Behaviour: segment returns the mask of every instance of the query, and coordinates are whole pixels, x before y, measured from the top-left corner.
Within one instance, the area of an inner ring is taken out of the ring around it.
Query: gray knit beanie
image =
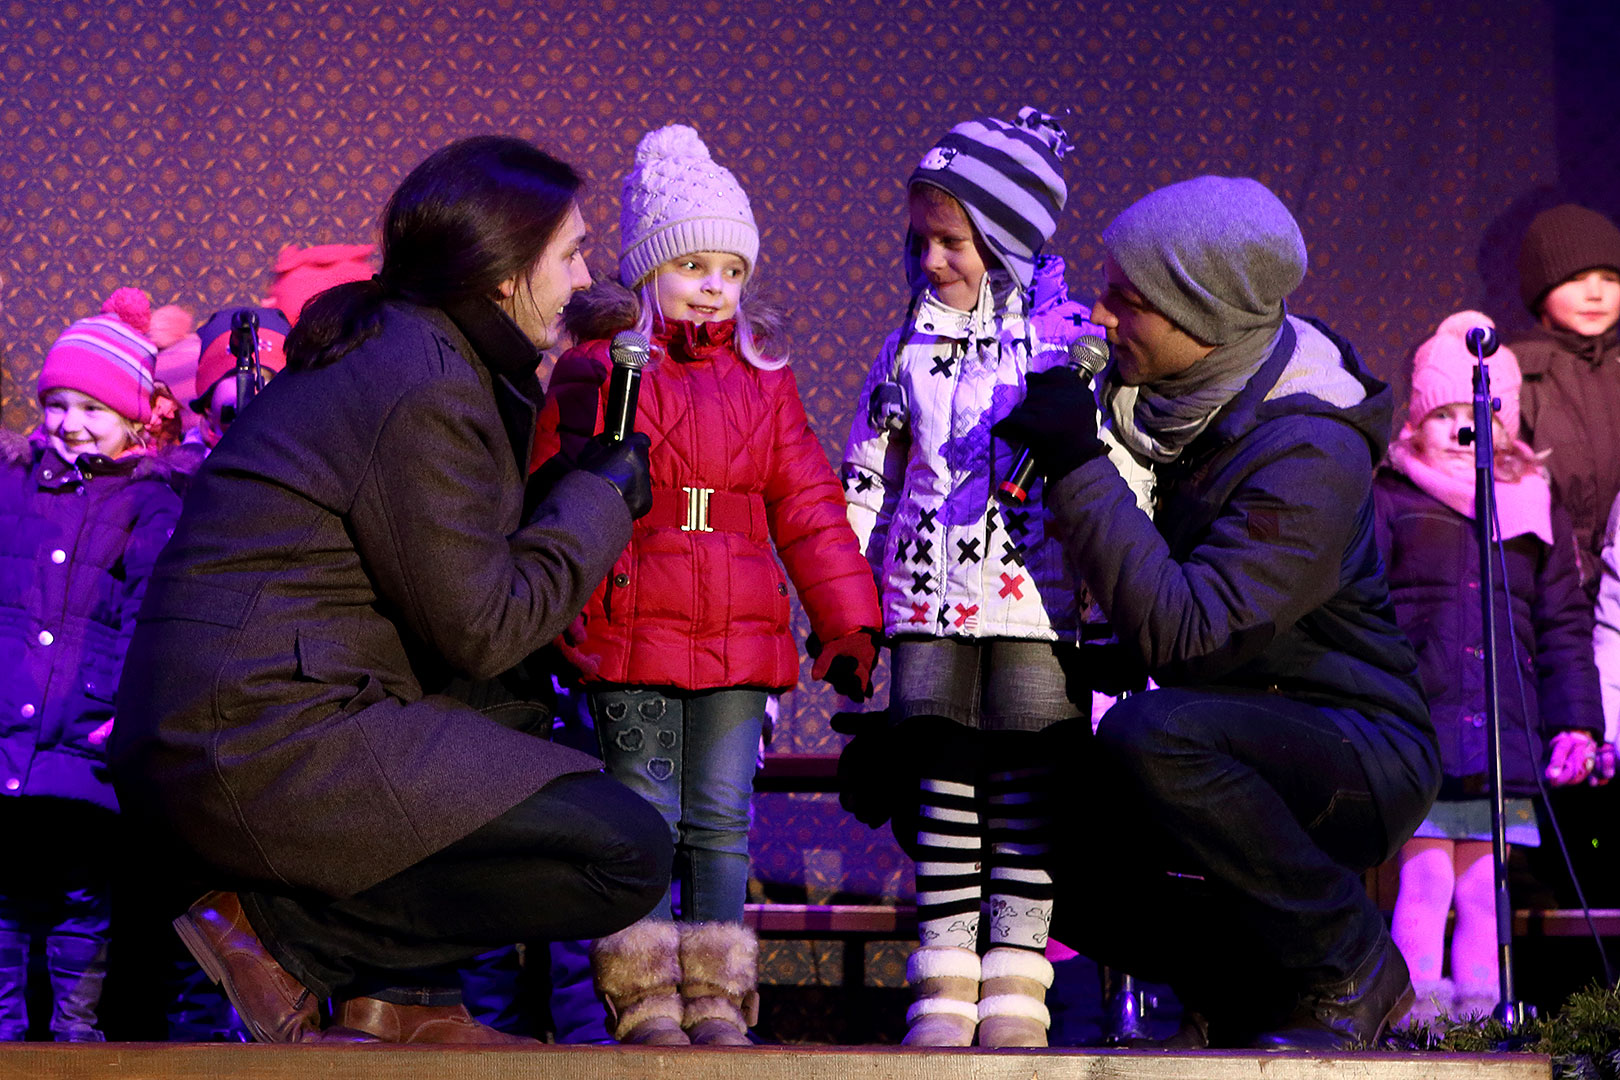
[[[1123,211],[1101,234],[1106,249],[1143,297],[1180,328],[1207,345],[1224,345],[1256,329],[1281,323],[1284,298],[1302,282],[1308,261],[1304,241],[1296,221],[1280,200],[1259,182],[1246,178],[1203,176],[1155,190]]]

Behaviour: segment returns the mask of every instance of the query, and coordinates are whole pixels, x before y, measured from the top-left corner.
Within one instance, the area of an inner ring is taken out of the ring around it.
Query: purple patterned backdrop
[[[902,181],[921,152],[952,122],[1029,103],[1063,114],[1078,147],[1068,164],[1071,201],[1052,249],[1068,257],[1070,287],[1087,298],[1099,275],[1098,231],[1115,212],[1153,187],[1203,172],[1253,175],[1274,188],[1302,221],[1312,265],[1294,308],[1323,317],[1358,344],[1375,371],[1400,382],[1406,353],[1447,312],[1477,304],[1512,322],[1514,231],[1558,190],[1619,210],[1614,17],[1570,0],[1409,3],[1398,0],[1322,0],[1300,5],[1247,0],[1025,0],[597,1],[459,0],[427,4],[368,0],[125,0],[113,3],[0,2],[0,180],[5,358],[0,384],[4,426],[21,430],[37,420],[32,381],[53,335],[124,283],[199,313],[260,296],[275,252],[285,243],[366,241],[382,199],[424,153],[458,136],[498,130],[532,138],[583,168],[598,268],[613,265],[617,182],[642,131],[674,121],[693,123],[749,189],[764,233],[761,282],[791,313],[793,359],[807,405],[830,456],[836,455],[868,361],[902,307]],[[893,843],[848,821],[827,796],[771,796],[760,799],[757,887],[777,895],[895,897],[911,887]],[[830,694],[806,689],[785,700],[777,749],[833,750]]]

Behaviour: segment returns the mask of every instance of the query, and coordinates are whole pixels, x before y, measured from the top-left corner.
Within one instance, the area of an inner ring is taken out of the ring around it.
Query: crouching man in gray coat
[[[175,922],[189,949],[261,1041],[511,1042],[512,1038],[473,1022],[460,1002],[453,965],[504,943],[609,934],[646,914],[668,886],[668,829],[646,803],[599,772],[600,762],[476,710],[445,690],[506,672],[566,628],[629,540],[632,519],[650,507],[645,437],[595,446],[547,492],[526,492],[526,467],[540,390],[535,373],[541,350],[555,343],[564,303],[589,280],[575,171],[518,139],[487,137],[458,142],[429,157],[406,178],[383,213],[383,268],[373,280],[336,287],[309,303],[287,343],[288,367],[247,407],[203,467],[148,589],[120,689],[113,752],[120,800],[158,835],[172,838],[211,891]],[[334,998],[333,1028],[321,1032],[320,999]]]
[[[1126,658],[1162,687],[1130,696],[1104,715],[1096,732],[1071,730],[1074,757],[1095,779],[1073,797],[1058,937],[1108,964],[1173,983],[1189,1010],[1178,1044],[1337,1049],[1376,1038],[1412,999],[1408,972],[1359,876],[1394,852],[1422,819],[1439,785],[1439,755],[1411,647],[1396,626],[1373,530],[1371,479],[1388,441],[1392,392],[1362,369],[1352,349],[1320,324],[1286,314],[1284,302],[1306,271],[1306,247],[1293,217],[1273,194],[1254,181],[1206,176],[1158,190],[1127,209],[1105,231],[1107,286],[1091,317],[1107,329],[1114,356],[1101,388],[1102,412],[1120,441],[1156,473],[1155,514],[1144,514],[1096,439],[1097,401],[1070,369],[1031,376],[1026,400],[995,431],[1033,449],[1048,478],[1046,497],[1076,580],[1083,580],[1110,619]]]

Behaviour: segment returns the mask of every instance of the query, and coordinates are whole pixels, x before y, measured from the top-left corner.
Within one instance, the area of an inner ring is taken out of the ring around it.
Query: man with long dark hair
[[[629,539],[632,519],[650,506],[645,436],[594,446],[547,492],[525,491],[525,468],[540,390],[535,374],[540,350],[554,344],[567,298],[590,282],[580,253],[586,236],[573,169],[516,138],[482,137],[446,146],[411,171],[383,212],[381,273],[328,291],[309,303],[287,345],[288,369],[262,392],[204,465],[148,591],[120,690],[114,757],[122,803],[179,851],[210,891],[175,922],[204,971],[221,982],[255,1038],[266,1041],[320,1040],[319,999],[334,998],[336,1037],[407,1042],[491,1042],[511,1039],[470,1020],[455,988],[455,963],[511,941],[593,937],[620,929],[648,911],[667,885],[671,843],[659,815],[599,770],[599,762],[524,730],[534,717],[521,709],[473,709],[468,689],[511,669],[566,628]]]

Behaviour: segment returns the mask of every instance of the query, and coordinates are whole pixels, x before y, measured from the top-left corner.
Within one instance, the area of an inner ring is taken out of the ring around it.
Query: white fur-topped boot
[[[1054,968],[1041,953],[1018,948],[994,947],[983,958],[978,1010],[978,1042],[981,1047],[1046,1047],[1051,1021],[1044,996],[1054,980]]]
[[[943,1047],[966,1047],[972,1044],[979,1017],[978,1007],[981,960],[972,949],[944,946],[925,946],[917,948],[908,960],[907,975],[914,992],[914,1000],[907,1013],[908,1030],[903,1039],[903,1045]]]

